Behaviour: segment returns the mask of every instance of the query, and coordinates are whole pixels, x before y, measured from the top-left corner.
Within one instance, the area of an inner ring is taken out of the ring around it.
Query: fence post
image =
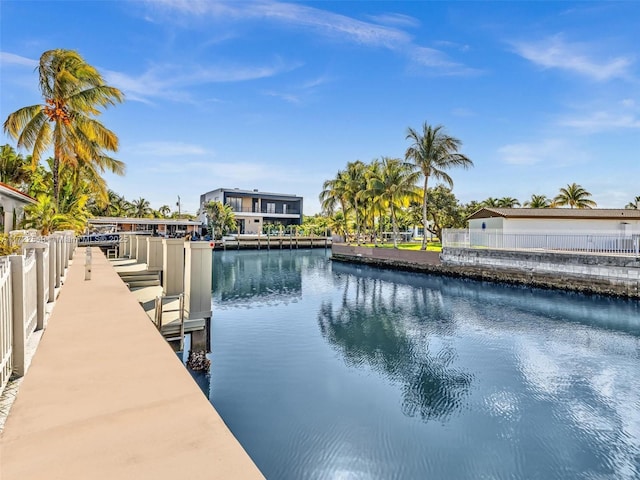
[[[55,301],[56,274],[57,247],[55,237],[50,236],[48,240],[49,250],[49,262],[48,277],[49,287],[48,302],[51,302]]]
[[[91,247],[87,245],[86,249],[85,262],[85,280],[91,280],[92,253],[91,248]]]
[[[45,308],[45,304],[48,299],[45,299],[44,295],[45,289],[45,282],[49,282],[49,278],[44,279],[44,253],[45,249],[48,249],[48,244],[43,242],[28,242],[23,245],[23,251],[26,249],[34,249],[35,251],[37,282],[37,317],[36,330],[40,330],[44,328]]]
[[[25,349],[26,345],[25,330],[26,293],[24,290],[24,263],[25,257],[22,255],[11,255],[8,257],[11,264],[11,281],[13,313],[12,324],[13,333],[12,337],[13,341],[13,373],[18,376],[24,376],[26,365]]]
[[[61,286],[61,279],[63,272],[63,246],[60,235],[54,232],[53,237],[56,244],[55,267],[55,287],[58,288]]]

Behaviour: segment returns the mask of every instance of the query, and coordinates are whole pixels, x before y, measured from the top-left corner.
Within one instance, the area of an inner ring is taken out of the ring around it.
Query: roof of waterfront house
[[[4,183],[0,182],[0,195],[5,195],[23,202],[32,204],[36,203],[36,199],[22,192],[11,186]]]
[[[205,195],[218,191],[224,192],[228,194],[237,194],[241,196],[251,196],[274,197],[285,197],[297,199],[302,199],[303,197],[298,196],[294,194],[282,193],[267,192],[259,191],[258,189],[248,190],[241,189],[237,188],[218,188],[205,193]]]
[[[560,208],[494,208],[484,207],[469,216],[467,220],[496,217],[511,218],[529,218],[552,219],[592,219],[596,220],[601,219],[623,219],[640,220],[640,209],[582,209]]]
[[[95,217],[88,220],[88,224],[126,224],[149,225],[201,225],[201,222],[196,220],[181,219],[147,218],[124,217]]]

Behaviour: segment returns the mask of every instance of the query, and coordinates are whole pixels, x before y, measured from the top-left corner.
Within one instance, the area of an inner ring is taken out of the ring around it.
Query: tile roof
[[[26,203],[36,203],[36,199],[22,192],[11,186],[4,183],[0,182],[0,192],[8,195],[14,198],[17,198],[21,200]]]

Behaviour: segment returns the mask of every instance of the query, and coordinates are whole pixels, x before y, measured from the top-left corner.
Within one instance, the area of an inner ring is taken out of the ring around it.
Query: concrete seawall
[[[262,475],[227,427],[103,255],[93,248],[92,280],[84,281],[84,249],[78,249],[46,331],[18,394],[0,438],[0,477],[4,480],[79,479],[158,479],[196,478],[219,479],[261,479]]]
[[[632,298],[640,298],[640,262],[632,257],[619,257],[604,255],[582,255],[561,253],[527,252],[481,249],[444,249],[442,253],[386,249],[334,244],[332,248],[332,260],[359,263],[383,267],[501,283],[518,284],[541,288],[576,291],[585,293]]]

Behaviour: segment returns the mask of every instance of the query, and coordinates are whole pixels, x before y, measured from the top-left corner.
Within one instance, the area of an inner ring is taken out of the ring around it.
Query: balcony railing
[[[275,214],[300,215],[300,209],[287,209],[286,212],[281,209],[276,208],[275,210],[270,210],[266,208],[249,208],[243,207],[241,208],[233,207],[233,211],[236,213],[260,213],[266,215]]]

